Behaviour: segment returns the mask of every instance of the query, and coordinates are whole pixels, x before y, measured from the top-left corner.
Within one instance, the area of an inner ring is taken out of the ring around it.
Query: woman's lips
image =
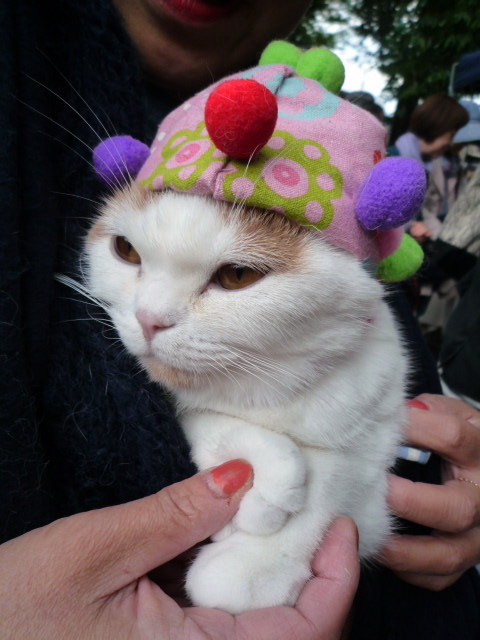
[[[155,2],[164,7],[166,11],[178,20],[190,23],[212,23],[217,21],[231,13],[233,8],[237,4],[236,0],[156,0]]]

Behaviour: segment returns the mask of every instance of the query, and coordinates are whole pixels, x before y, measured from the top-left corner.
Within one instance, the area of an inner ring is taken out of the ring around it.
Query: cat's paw
[[[282,528],[290,515],[299,512],[305,503],[306,493],[305,481],[306,477],[305,460],[294,444],[290,453],[285,458],[283,463],[270,468],[254,466],[254,487],[244,496],[233,522],[234,526],[240,530],[250,533],[262,535],[267,535],[275,532]]]
[[[221,609],[234,615],[249,610],[275,606],[294,605],[302,588],[311,575],[309,564],[278,553],[267,545],[252,548],[245,537],[241,540],[236,540],[232,545],[232,539],[204,546],[187,574],[186,586],[188,594],[194,605],[204,607]]]
[[[278,507],[288,513],[295,513],[301,510],[305,502],[306,490],[305,486],[307,473],[306,461],[298,446],[285,437],[281,450],[272,451],[274,458],[269,461],[265,459],[258,469],[254,462],[254,483],[253,490],[258,492],[267,503]]]
[[[232,522],[236,529],[253,534],[262,535],[267,535],[275,532],[282,528],[290,514],[286,511],[266,501],[256,489],[251,489],[244,497],[237,513]]]

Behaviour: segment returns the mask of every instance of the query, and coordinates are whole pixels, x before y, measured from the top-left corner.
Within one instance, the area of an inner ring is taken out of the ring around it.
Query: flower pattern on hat
[[[270,141],[250,163],[247,177],[244,162],[230,161],[235,170],[227,173],[223,183],[223,195],[225,200],[232,202],[239,200],[250,206],[265,207],[266,202],[270,203],[270,208],[277,211],[289,211],[289,216],[299,224],[320,230],[325,229],[331,224],[334,213],[333,200],[340,198],[342,194],[343,180],[341,173],[331,164],[329,155],[325,148],[313,140],[298,140],[288,133],[276,130]],[[281,151],[288,148],[287,158]]]

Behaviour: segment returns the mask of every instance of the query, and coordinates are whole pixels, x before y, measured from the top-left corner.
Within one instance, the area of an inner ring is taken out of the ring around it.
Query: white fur
[[[339,514],[351,515],[359,528],[361,556],[374,555],[391,529],[385,501],[387,471],[392,462],[404,419],[404,381],[407,367],[397,331],[379,285],[353,257],[328,245],[313,233],[304,235],[299,263],[292,270],[273,271],[247,289],[227,292],[211,281],[212,275],[224,263],[255,264],[255,251],[242,231],[242,213],[233,213],[227,222],[217,203],[197,197],[165,193],[138,207],[127,198],[107,204],[101,219],[109,232],[87,243],[88,282],[91,293],[105,303],[126,347],[149,370],[153,361],[196,374],[191,388],[171,388],[177,397],[182,423],[192,448],[193,460],[204,469],[237,457],[249,460],[254,467],[254,486],[244,498],[235,519],[200,551],[187,576],[187,589],[194,603],[235,613],[253,608],[294,603],[310,572],[311,558],[332,518]],[[127,237],[142,257],[142,266],[123,263],[114,255],[108,233]],[[134,314],[142,309],[171,327],[157,333],[149,345]]]

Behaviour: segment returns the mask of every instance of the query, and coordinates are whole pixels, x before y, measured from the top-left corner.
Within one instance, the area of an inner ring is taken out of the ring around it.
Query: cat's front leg
[[[291,439],[240,419],[221,414],[202,413],[186,416],[183,422],[183,427],[192,447],[192,454],[198,466],[203,469],[237,458],[246,459],[254,468],[254,483],[252,488],[244,497],[235,518],[226,530],[217,535],[219,539],[234,530],[239,530],[258,535],[266,535],[277,531],[283,527],[290,514],[299,512],[304,505],[305,497],[306,462],[300,449]]]

